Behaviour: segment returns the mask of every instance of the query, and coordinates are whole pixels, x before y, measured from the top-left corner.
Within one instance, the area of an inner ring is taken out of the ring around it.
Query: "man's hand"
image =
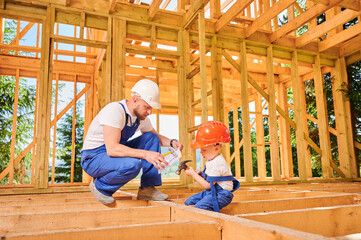
[[[181,152],[183,150],[183,146],[180,142],[176,141],[174,141],[173,140],[172,145],[175,150],[178,150],[178,148]]]
[[[163,155],[157,152],[151,151],[149,151],[145,150],[145,155],[144,159],[153,164],[157,169],[164,168],[169,164],[165,161],[165,160]]]

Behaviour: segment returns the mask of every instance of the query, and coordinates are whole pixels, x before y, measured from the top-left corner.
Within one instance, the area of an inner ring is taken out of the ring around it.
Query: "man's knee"
[[[145,138],[148,141],[157,142],[157,143],[159,142],[160,144],[160,140],[157,134],[153,132],[147,132],[142,135],[144,139]]]
[[[124,160],[124,164],[121,164],[118,168],[118,173],[121,175],[126,175],[130,177],[128,178],[135,178],[139,173],[142,167],[142,164],[140,160],[135,158],[132,158],[128,159],[122,159],[123,162]]]

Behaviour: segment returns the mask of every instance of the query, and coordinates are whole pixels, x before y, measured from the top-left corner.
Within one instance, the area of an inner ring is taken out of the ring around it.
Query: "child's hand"
[[[190,176],[194,176],[192,175],[197,174],[195,170],[191,167],[187,168],[186,170],[184,170],[186,174],[186,175]]]
[[[202,171],[200,170],[195,170],[195,172],[199,175],[201,175]]]

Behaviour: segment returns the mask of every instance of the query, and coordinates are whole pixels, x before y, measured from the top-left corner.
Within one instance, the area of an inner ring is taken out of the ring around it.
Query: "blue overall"
[[[112,157],[107,154],[105,144],[97,148],[88,150],[83,150],[81,162],[82,167],[86,173],[95,179],[94,182],[97,189],[102,193],[108,196],[112,196],[113,193],[128,182],[136,177],[142,168],[141,187],[158,186],[162,184],[161,180],[161,176],[153,165],[144,159],[140,159],[131,157]],[[147,132],[136,138],[128,141],[135,133],[139,125],[138,119],[133,123],[131,123],[131,117],[126,112],[122,103],[121,104],[126,115],[126,122],[121,134],[121,138],[119,143],[134,149],[141,149],[158,152],[161,152],[161,145],[158,135],[152,132]],[[127,124],[129,120],[130,125]]]
[[[196,194],[186,199],[185,205],[194,205],[198,208],[218,212],[224,207],[230,204],[233,198],[233,192],[240,187],[240,183],[232,176],[220,176],[214,177],[205,175],[205,169],[202,173],[202,177],[208,182],[210,183],[211,188]],[[226,190],[217,184],[213,184],[213,182],[219,182],[222,181],[233,181],[233,191]]]

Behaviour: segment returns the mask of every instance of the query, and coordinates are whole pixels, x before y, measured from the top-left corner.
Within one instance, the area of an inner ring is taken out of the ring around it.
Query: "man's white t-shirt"
[[[121,130],[124,128],[126,121],[126,115],[123,108],[120,103],[122,103],[127,113],[130,117],[128,120],[128,125],[130,126],[136,121],[137,117],[130,114],[129,110],[126,103],[127,100],[123,100],[119,102],[113,102],[106,105],[97,115],[92,121],[87,133],[83,146],[83,150],[94,149],[103,145],[104,145],[103,127],[104,125],[113,127]],[[141,120],[137,130],[135,131],[140,131],[143,133],[152,131],[153,127],[148,117],[144,120]]]
[[[209,176],[215,177],[222,176],[228,176],[232,175],[231,169],[230,168],[227,164],[227,163],[222,154],[220,154],[212,160],[208,161],[205,162],[206,168],[205,173]],[[223,181],[221,182],[217,182],[217,184],[223,188],[225,190],[233,191],[233,182],[231,181]]]

